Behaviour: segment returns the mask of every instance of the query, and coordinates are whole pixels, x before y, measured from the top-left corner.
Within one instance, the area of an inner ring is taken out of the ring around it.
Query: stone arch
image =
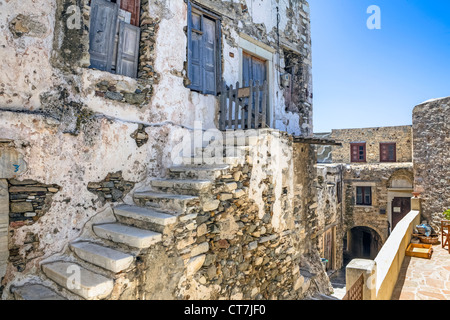
[[[378,253],[386,239],[382,235],[375,227],[366,225],[358,225],[348,229],[346,239],[346,248],[347,254],[351,259],[355,258],[374,259]]]
[[[410,169],[399,169],[393,172],[389,178],[387,182],[388,189],[389,188],[408,188],[412,189],[413,187],[414,179],[413,175],[412,168]]]

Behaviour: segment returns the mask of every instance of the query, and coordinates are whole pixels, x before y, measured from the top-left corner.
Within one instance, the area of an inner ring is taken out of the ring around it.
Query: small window
[[[366,143],[351,143],[351,162],[366,162]]]
[[[136,78],[138,69],[140,30],[139,26],[140,4],[140,0],[117,0],[113,1],[101,0],[91,0],[91,8],[89,38],[89,48],[91,68]]]
[[[371,187],[356,187],[356,205],[372,206],[372,196]]]
[[[396,162],[396,143],[380,143],[380,161],[383,162]]]
[[[188,77],[191,83],[188,87],[192,90],[201,92],[204,94],[217,94],[219,84],[221,75],[220,66],[221,62],[220,55],[220,40],[221,36],[220,21],[219,17],[211,13],[204,10],[188,1],[188,58]]]

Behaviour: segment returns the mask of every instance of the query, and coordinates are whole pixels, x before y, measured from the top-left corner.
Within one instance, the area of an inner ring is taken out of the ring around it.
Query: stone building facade
[[[339,193],[339,197],[327,197],[325,207],[318,211],[330,212],[330,208],[340,208],[340,219],[323,223],[324,227],[336,226],[336,232],[332,238],[333,252],[337,253],[333,261],[343,261],[344,257],[349,259],[356,257],[374,258],[396,224],[403,216],[409,212],[414,182],[412,164],[412,126],[399,126],[395,127],[365,128],[332,130],[332,132],[317,134],[320,138],[328,138],[342,145],[319,146],[316,150],[318,157],[318,172],[323,181],[327,183],[329,188],[335,185],[335,193]],[[328,235],[323,237],[323,241],[327,242]],[[342,267],[342,262],[335,267]]]
[[[443,218],[442,213],[450,207],[450,186],[449,155],[450,129],[448,121],[450,113],[450,98],[445,98],[430,100],[416,106],[413,111],[413,134],[414,138],[413,147],[414,177],[415,191],[420,192],[423,199],[422,206],[423,214],[423,218],[429,222],[437,231],[440,226],[440,222]]]
[[[294,142],[292,136],[312,137],[312,93],[309,8],[307,1],[243,0],[228,2],[212,0],[166,1],[46,0],[38,3],[31,1],[2,3],[0,12],[2,64],[0,79],[1,196],[0,231],[0,293],[3,299],[28,298],[38,291],[43,297],[78,299],[240,299],[299,299],[329,290],[328,281],[321,264],[316,233],[318,224],[314,166],[316,157],[310,144]],[[244,61],[258,62],[264,73],[252,76],[264,77],[268,83],[269,129],[254,132],[237,145],[245,151],[238,156],[208,158],[202,153],[210,141],[231,137],[218,130],[221,88],[243,82],[247,76]],[[68,269],[74,265],[81,273],[82,288],[67,288]],[[199,84],[195,67],[199,63],[205,71]],[[83,278],[97,278],[97,284],[84,283]],[[116,260],[104,260],[104,255],[114,256]],[[196,60],[199,51],[205,59]],[[206,157],[215,163],[205,163]]]

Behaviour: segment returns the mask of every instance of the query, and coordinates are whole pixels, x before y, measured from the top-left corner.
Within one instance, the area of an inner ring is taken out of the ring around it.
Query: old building
[[[300,299],[331,290],[321,262],[316,232],[318,226],[315,160],[312,120],[312,94],[309,9],[307,1],[243,0],[230,2],[209,0],[168,1],[128,0],[48,0],[36,2],[26,1],[0,3],[2,73],[0,77],[0,271],[2,299],[58,298],[75,299]]]
[[[338,262],[333,269],[337,269],[341,267],[353,257],[374,258],[396,225],[411,209],[410,201],[413,189],[412,140],[412,126],[400,126],[398,127],[386,127],[334,130],[330,133],[317,134],[318,137],[331,139],[341,144],[340,146],[330,145],[317,147],[318,161],[318,175],[322,182],[319,186],[319,195],[323,196],[322,206],[319,210],[319,215],[327,215],[331,217],[328,222],[323,223],[324,230],[332,228],[333,232],[324,233],[323,240],[323,252],[334,252],[333,261]],[[324,185],[328,190],[328,195],[323,191]]]

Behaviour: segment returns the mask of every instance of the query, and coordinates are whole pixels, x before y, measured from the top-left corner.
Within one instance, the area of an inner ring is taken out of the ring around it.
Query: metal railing
[[[361,275],[358,279],[346,293],[342,300],[363,300],[364,277],[364,274],[361,274]]]
[[[234,88],[231,84],[228,88],[224,83],[222,90],[220,101],[220,111],[219,126],[220,130],[241,130],[267,128],[268,124],[269,112],[268,85],[266,80],[261,84],[257,81],[254,83],[250,80],[248,87],[240,87],[239,81]]]

